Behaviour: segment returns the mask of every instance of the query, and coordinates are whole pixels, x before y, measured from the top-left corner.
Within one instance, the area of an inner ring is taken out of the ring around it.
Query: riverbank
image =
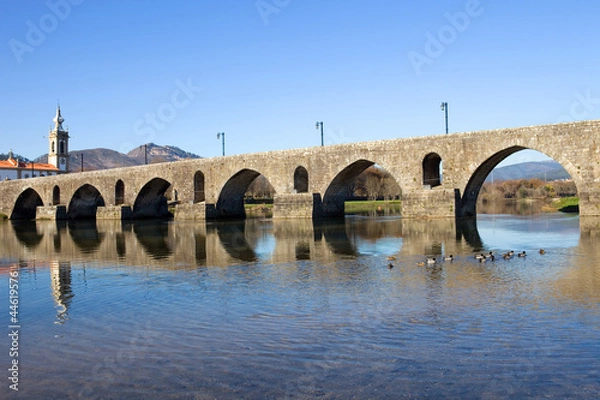
[[[548,212],[555,212],[557,211],[569,213],[574,213],[579,211],[579,197],[564,197],[562,198],[553,199],[552,202],[547,204],[542,207],[542,210]]]
[[[401,213],[401,200],[369,200],[365,201],[345,201],[345,214],[371,213],[390,213],[388,212],[397,213]]]

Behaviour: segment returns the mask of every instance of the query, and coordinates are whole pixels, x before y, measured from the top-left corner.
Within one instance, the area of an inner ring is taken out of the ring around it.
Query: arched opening
[[[10,217],[10,219],[17,220],[32,220],[36,218],[36,208],[43,205],[43,201],[37,192],[30,188],[22,192],[18,197]]]
[[[125,200],[124,191],[125,187],[124,186],[124,182],[120,179],[116,182],[115,187],[115,205],[120,205],[124,204],[124,198]]]
[[[59,144],[59,154],[63,155],[65,152],[65,143],[62,139]]]
[[[308,184],[308,171],[302,165],[296,168],[294,175],[294,189],[296,193],[307,193],[309,185]]]
[[[170,218],[172,215],[169,210],[168,200],[165,193],[170,186],[171,186],[169,182],[161,178],[154,178],[143,186],[138,195],[134,203],[133,212],[135,218]]]
[[[216,218],[223,218],[242,219],[246,217],[245,202],[261,205],[272,203],[272,199],[274,194],[274,189],[267,179],[258,172],[250,169],[243,169],[231,177],[224,186],[219,196],[216,207]]]
[[[401,190],[395,180],[385,169],[371,161],[367,160],[358,160],[345,168],[335,177],[325,192],[322,203],[322,210],[323,216],[331,217],[344,215],[346,211],[346,201],[350,200],[359,201],[371,200],[369,206],[375,205],[375,210],[379,207],[375,201],[382,200],[400,199],[401,195]],[[365,206],[365,204],[348,204],[353,207],[353,212],[361,211]]]
[[[441,185],[441,158],[438,154],[434,153],[428,153],[423,160],[422,166],[423,176],[423,186],[432,188]]]
[[[52,205],[56,205],[60,204],[60,187],[57,185],[56,184],[53,188],[52,201]]]
[[[95,219],[96,215],[97,207],[106,206],[103,198],[99,191],[93,186],[89,184],[83,184],[74,194],[68,206],[67,215],[68,219]]]
[[[555,211],[578,212],[577,188],[569,173],[558,163],[542,153],[519,146],[514,146],[503,150],[493,155],[480,165],[470,179],[463,194],[459,216],[476,216],[478,207],[485,213],[514,214],[534,214],[543,211]]]
[[[205,201],[205,179],[204,175],[201,171],[197,171],[194,176],[194,198],[193,203],[197,203]]]
[[[51,144],[51,154],[54,154],[55,152],[55,141],[52,141]]]

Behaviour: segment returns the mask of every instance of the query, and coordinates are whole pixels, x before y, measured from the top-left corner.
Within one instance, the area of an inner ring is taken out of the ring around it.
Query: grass
[[[557,203],[557,209],[558,211],[567,212],[577,212],[579,209],[579,198],[577,197],[564,197],[566,198],[561,198]]]
[[[272,218],[273,214],[273,204],[266,204],[262,203],[254,204],[245,204],[244,205],[247,218]]]
[[[244,206],[246,210],[250,210],[258,208],[267,208],[271,209],[273,208],[273,204],[265,204],[261,203],[251,204],[246,204],[245,202]]]
[[[8,216],[4,214],[0,213],[0,220],[7,220],[8,218]]]
[[[386,208],[401,209],[401,200],[392,200],[388,201],[382,200],[375,200],[373,201],[370,200],[366,201],[345,201],[345,213],[360,213],[367,212],[376,211],[380,208],[382,209]]]
[[[570,212],[568,213],[574,212],[578,212],[579,208],[579,197],[564,197],[544,206],[543,209],[546,211],[553,211]]]

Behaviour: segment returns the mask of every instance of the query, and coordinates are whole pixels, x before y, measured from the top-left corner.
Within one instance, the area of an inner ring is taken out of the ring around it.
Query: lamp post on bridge
[[[316,122],[316,129],[318,130],[320,126],[321,140],[321,146],[324,146],[323,129],[323,123],[322,121],[318,122],[320,121]]]
[[[217,135],[217,139],[223,138],[222,139],[222,155],[225,156],[225,133],[223,132],[218,132]]]
[[[442,102],[441,105],[441,110],[445,112],[445,133],[448,134],[448,103],[446,102]]]

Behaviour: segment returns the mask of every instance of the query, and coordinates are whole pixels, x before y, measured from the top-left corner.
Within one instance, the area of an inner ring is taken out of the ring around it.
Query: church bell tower
[[[69,139],[68,130],[65,130],[62,125],[64,119],[61,115],[60,105],[57,107],[56,115],[53,120],[55,124],[53,129],[48,132],[49,144],[48,163],[55,166],[63,173],[69,171],[69,162],[68,143]]]

